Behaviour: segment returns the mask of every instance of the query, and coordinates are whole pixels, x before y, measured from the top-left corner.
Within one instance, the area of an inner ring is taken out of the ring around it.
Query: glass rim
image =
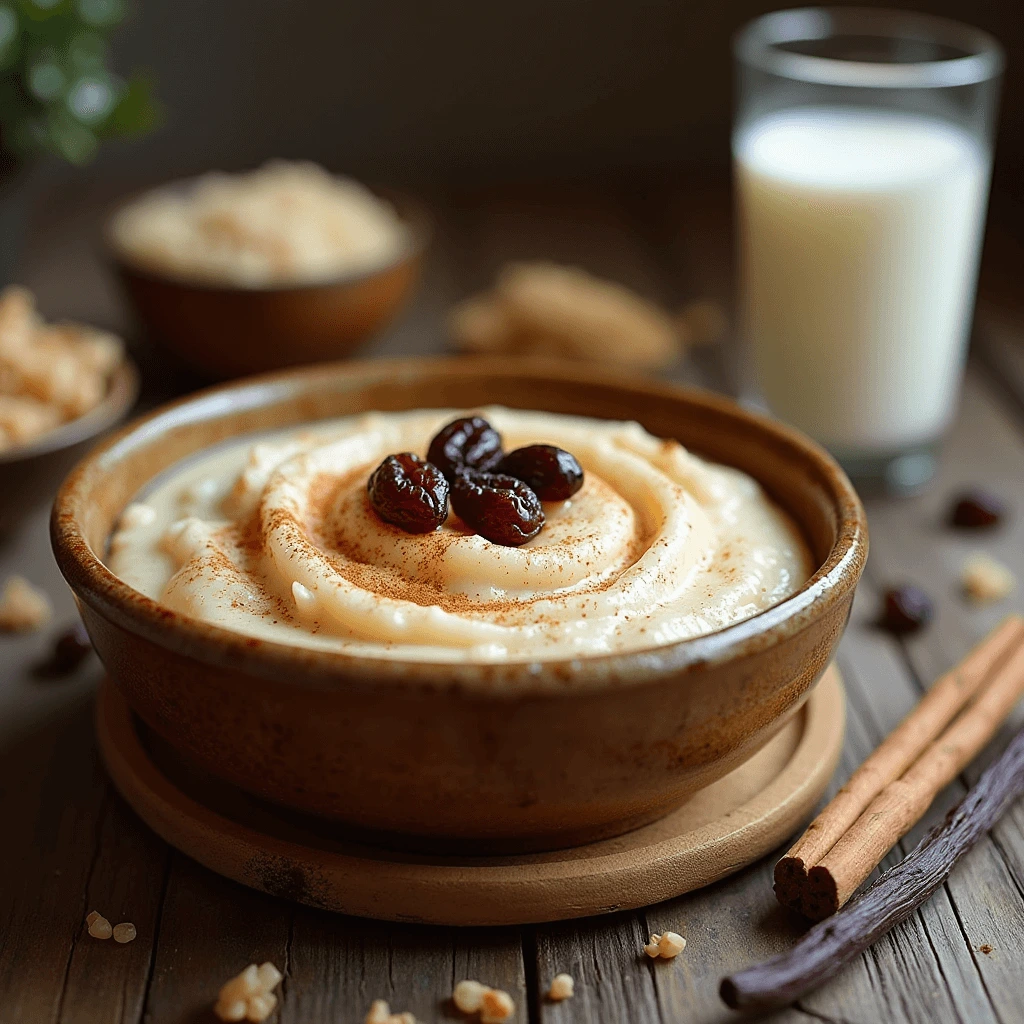
[[[853,7],[809,7],[772,12],[750,22],[734,36],[733,52],[738,61],[785,78],[816,84],[865,88],[940,88],[980,84],[998,76],[1004,68],[1003,48],[991,34],[952,19],[902,10]],[[937,60],[902,63],[845,60],[780,50],[781,44],[860,34],[940,43],[963,50],[963,56]]]

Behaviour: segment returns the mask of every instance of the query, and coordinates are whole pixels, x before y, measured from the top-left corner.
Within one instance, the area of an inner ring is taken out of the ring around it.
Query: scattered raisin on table
[[[448,513],[449,484],[438,468],[410,452],[387,456],[369,477],[367,488],[370,502],[380,518],[410,533],[427,533],[444,523]]]
[[[583,483],[584,473],[578,461],[571,453],[552,445],[536,444],[517,449],[504,456],[497,466],[496,472],[514,477],[523,481],[544,501],[565,501],[578,491]]]
[[[484,538],[503,546],[519,546],[537,535],[546,520],[540,500],[531,488],[522,481],[507,475],[484,473],[464,473],[458,475],[452,485],[451,498],[453,508],[463,521]]]
[[[963,492],[957,496],[952,509],[951,521],[954,526],[968,528],[982,528],[997,525],[1006,515],[1006,506],[1002,499],[990,492],[979,489],[972,489]]]
[[[879,623],[881,627],[897,635],[902,635],[914,632],[929,624],[933,616],[933,603],[925,592],[912,584],[889,589],[885,592],[882,612]]]
[[[492,471],[502,457],[502,440],[500,434],[482,417],[472,416],[458,419],[444,426],[431,441],[427,456],[428,461],[437,467],[451,483],[461,470],[465,469],[487,472]]]
[[[59,636],[55,642],[52,659],[52,666],[58,673],[70,673],[76,669],[92,650],[92,644],[89,636],[83,624],[80,621]]]

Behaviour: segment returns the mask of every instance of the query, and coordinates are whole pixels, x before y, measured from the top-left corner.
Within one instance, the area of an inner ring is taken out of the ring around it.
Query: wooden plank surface
[[[5,825],[0,867],[0,1022],[199,1024],[213,1020],[209,1009],[220,983],[253,960],[272,959],[286,973],[276,1020],[293,1024],[359,1023],[375,997],[428,1023],[460,1019],[447,1000],[455,981],[473,976],[514,993],[518,1022],[618,1024],[733,1020],[716,997],[721,975],[790,944],[803,925],[774,903],[770,858],[702,891],[639,912],[534,928],[466,931],[381,924],[338,917],[244,890],[174,853],[142,827],[111,791],[97,762],[91,731],[91,696],[100,669],[91,661],[69,679],[42,681],[31,674],[57,628],[74,617],[73,605],[49,554],[43,515],[0,545],[0,577],[19,570],[47,588],[58,607],[55,629],[24,638],[0,638],[0,819]],[[983,363],[969,373],[961,418],[946,445],[939,479],[920,499],[871,502],[872,556],[839,657],[849,692],[847,740],[836,786],[912,705],[924,686],[962,655],[1001,613],[1023,605],[1020,592],[996,609],[966,607],[956,585],[961,559],[975,545],[999,555],[1024,581],[1024,408],[1010,374],[991,371],[1020,359],[1013,328],[1004,328],[1005,363],[997,364],[983,344]],[[681,190],[662,180],[646,185],[529,188],[437,198],[442,214],[425,288],[401,322],[367,349],[372,354],[439,351],[445,346],[442,316],[452,301],[487,283],[504,259],[544,257],[580,263],[673,306],[701,295],[728,300],[728,241],[720,217],[728,196],[714,182]],[[1016,806],[922,910],[824,987],[772,1021],[1008,1023],[1020,1019],[1024,996],[1024,808]],[[118,324],[126,320],[83,240],[97,223],[96,198],[70,192],[42,220],[25,272],[47,310]],[[900,645],[872,626],[881,588],[906,578],[921,583],[938,601],[938,621],[919,637]],[[951,492],[967,482],[985,484],[1011,498],[1019,512],[1005,529],[972,540],[941,525]],[[125,948],[84,935],[84,915],[93,908],[138,926],[138,940]],[[652,963],[641,952],[647,933],[672,928],[688,937],[687,951],[674,962]],[[681,377],[710,385],[729,379],[718,354],[703,353],[683,369]],[[889,857],[896,860],[977,774],[974,767],[944,794],[924,823]],[[563,970],[577,978],[577,996],[560,1005],[543,998],[551,978]],[[70,273],[63,254],[77,254]]]

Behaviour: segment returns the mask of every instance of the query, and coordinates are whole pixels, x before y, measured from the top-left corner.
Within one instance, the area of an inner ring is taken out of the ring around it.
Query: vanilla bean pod
[[[842,910],[811,928],[791,950],[722,980],[719,995],[731,1009],[766,1010],[790,1004],[837,973],[843,965],[913,913],[941,885],[959,859],[988,831],[1013,801],[1024,794],[1024,729],[1018,732],[1000,758],[988,768],[960,804],[949,813],[942,823],[932,828],[904,860],[888,870]]]

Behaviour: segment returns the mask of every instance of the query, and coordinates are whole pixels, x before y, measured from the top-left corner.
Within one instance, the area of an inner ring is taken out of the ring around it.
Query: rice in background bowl
[[[251,288],[303,285],[381,269],[398,260],[411,242],[407,228],[391,205],[354,179],[333,175],[315,163],[272,161],[256,170],[239,174],[212,172],[184,184],[179,183],[154,189],[117,211],[110,225],[110,239],[121,257],[151,272],[205,284]]]

